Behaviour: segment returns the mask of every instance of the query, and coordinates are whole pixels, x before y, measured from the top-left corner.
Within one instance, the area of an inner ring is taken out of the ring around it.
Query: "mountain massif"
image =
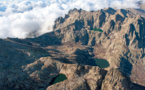
[[[16,90],[46,90],[44,89],[51,90],[144,90],[145,88],[145,31],[145,18],[139,14],[135,14],[135,11],[122,9],[116,10],[112,8],[108,8],[97,11],[89,11],[81,10],[74,9],[69,11],[64,17],[60,17],[55,20],[55,24],[53,27],[53,31],[45,34],[41,36],[34,38],[19,39],[15,38],[0,39],[0,82],[0,88],[3,90],[9,90],[7,89]],[[101,59],[105,59],[109,64],[109,66],[105,68],[100,68],[95,63],[94,58]],[[64,74],[67,78],[67,80],[51,85],[52,80],[60,74]]]

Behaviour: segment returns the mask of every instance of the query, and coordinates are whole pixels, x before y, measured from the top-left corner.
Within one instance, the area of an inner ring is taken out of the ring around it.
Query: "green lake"
[[[99,66],[101,68],[106,68],[110,66],[110,65],[108,61],[104,59],[100,59],[94,58],[94,60],[97,66]]]
[[[96,31],[103,32],[103,30],[101,29],[95,28],[91,30]]]
[[[50,81],[50,85],[55,84],[62,81],[66,80],[68,78],[63,74],[59,74],[57,77],[53,78],[51,82]]]

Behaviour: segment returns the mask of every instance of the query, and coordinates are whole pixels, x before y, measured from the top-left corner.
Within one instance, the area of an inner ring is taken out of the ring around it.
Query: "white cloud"
[[[77,8],[81,8],[88,11],[92,10],[96,10],[106,8],[110,6],[110,7],[121,8],[138,8],[137,3],[138,1],[142,1],[140,0],[41,0],[7,0],[9,1],[2,0],[4,1],[0,1],[0,38],[12,37],[16,37],[23,38],[30,36],[29,35],[33,36],[38,35],[40,35],[47,32],[52,31],[52,27],[56,18],[60,16],[64,16],[70,9]],[[141,0],[144,2],[145,2],[145,0]]]

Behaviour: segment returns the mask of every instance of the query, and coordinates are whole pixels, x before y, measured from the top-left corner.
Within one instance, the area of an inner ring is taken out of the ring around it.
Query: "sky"
[[[9,37],[16,38],[21,38],[32,37],[44,34],[44,33],[52,31],[52,28],[54,24],[55,19],[61,16],[63,17],[64,15],[68,13],[69,10],[75,8],[79,9],[81,8],[88,11],[94,10],[94,11],[105,8],[109,7],[118,8],[118,9],[123,8],[138,8],[137,2],[140,1],[141,1],[145,2],[145,0],[0,0],[0,38],[5,38]]]

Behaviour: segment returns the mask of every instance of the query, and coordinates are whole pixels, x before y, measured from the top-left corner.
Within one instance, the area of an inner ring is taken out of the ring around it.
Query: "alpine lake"
[[[110,66],[109,62],[108,61],[104,59],[99,59],[95,58],[93,59],[96,65],[97,66],[101,68],[106,68]]]
[[[59,75],[52,79],[52,82],[51,80],[50,85],[52,85],[58,83],[67,79],[67,77],[63,74],[59,74]]]

